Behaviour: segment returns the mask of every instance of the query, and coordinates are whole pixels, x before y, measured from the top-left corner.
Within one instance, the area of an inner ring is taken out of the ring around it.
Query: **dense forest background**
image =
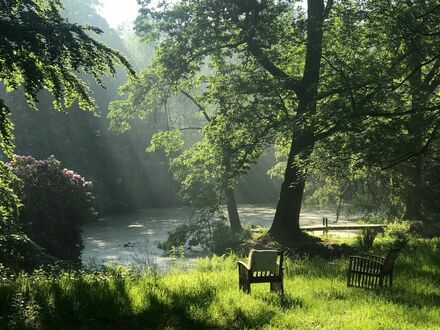
[[[91,94],[96,103],[95,113],[79,110],[77,104],[62,112],[53,110],[53,97],[43,90],[39,95],[38,111],[29,107],[21,90],[11,93],[5,93],[4,86],[0,89],[7,105],[12,109],[12,119],[15,125],[15,154],[30,155],[38,159],[43,159],[53,155],[60,161],[63,167],[74,169],[93,183],[93,191],[95,195],[97,208],[100,214],[123,212],[139,208],[170,207],[182,204],[176,197],[176,185],[169,171],[168,160],[164,154],[145,152],[153,133],[160,129],[161,119],[152,117],[145,120],[132,120],[132,129],[122,134],[109,129],[108,106],[111,101],[118,98],[118,88],[126,82],[127,76],[121,69],[116,76],[102,79],[105,90],[84,74],[83,79],[92,86]],[[141,44],[132,32],[122,28],[118,31],[110,28],[105,19],[97,13],[97,2],[84,0],[65,0],[63,15],[73,23],[86,24],[98,27],[104,32],[98,39],[127,57],[137,70],[149,63],[154,46]],[[262,203],[276,200],[277,191],[276,184],[265,174],[274,161],[269,154],[242,179],[237,191],[237,200],[242,203]],[[178,109],[173,110],[184,112],[192,105],[186,100],[177,104]]]

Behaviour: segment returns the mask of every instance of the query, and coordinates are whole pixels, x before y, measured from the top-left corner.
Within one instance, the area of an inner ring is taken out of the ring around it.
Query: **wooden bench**
[[[374,288],[386,286],[392,287],[393,279],[394,264],[401,249],[391,249],[388,253],[386,257],[384,257],[368,254],[360,256],[349,256],[349,264],[347,286],[350,287],[357,287]]]
[[[284,252],[275,250],[251,250],[247,264],[241,261],[237,262],[238,266],[239,280],[239,289],[247,293],[250,293],[252,283],[270,283],[270,291],[283,293],[283,264]]]

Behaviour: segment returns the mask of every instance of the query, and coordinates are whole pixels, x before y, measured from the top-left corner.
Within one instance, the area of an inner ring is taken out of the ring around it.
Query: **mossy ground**
[[[343,258],[327,260],[317,257],[288,259],[286,263],[285,296],[280,296],[269,292],[268,284],[253,285],[251,294],[244,294],[238,290],[236,255],[200,259],[194,268],[186,271],[178,267],[169,274],[146,273],[141,274],[122,267],[92,272],[62,272],[55,275],[39,271],[14,277],[3,276],[0,283],[0,328],[99,329],[315,329],[440,329],[440,238],[428,239],[412,239],[397,261],[395,272],[395,284],[393,289],[371,290],[346,287],[347,260]],[[388,247],[386,241],[377,241],[376,253],[384,253]]]

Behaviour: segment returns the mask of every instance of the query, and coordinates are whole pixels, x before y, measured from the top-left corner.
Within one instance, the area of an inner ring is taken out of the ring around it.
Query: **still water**
[[[163,251],[157,248],[157,243],[165,240],[169,231],[186,222],[190,214],[190,208],[163,208],[161,209],[149,209],[141,210],[135,213],[115,216],[108,216],[101,219],[84,227],[83,232],[84,249],[82,255],[82,261],[85,266],[96,265],[104,263],[120,263],[124,264],[131,263],[138,265],[156,265],[163,270],[171,265],[171,258],[163,255]],[[256,224],[269,227],[272,222],[275,211],[275,205],[261,205],[241,204],[238,208],[243,225]],[[322,224],[322,216],[328,217],[330,222],[335,220],[334,211],[318,209],[305,209],[301,213],[300,222],[301,226]],[[202,250],[185,252],[185,260],[206,255]],[[341,218],[339,223],[346,223],[350,220]]]

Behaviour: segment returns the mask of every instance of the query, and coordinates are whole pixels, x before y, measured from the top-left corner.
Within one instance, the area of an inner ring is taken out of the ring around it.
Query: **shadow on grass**
[[[274,315],[274,311],[270,310],[263,312],[260,311],[254,314],[250,315],[247,313],[243,312],[241,308],[239,308],[234,311],[234,319],[232,323],[224,328],[231,329],[253,329],[262,328],[271,321]]]
[[[11,282],[8,295],[10,298],[0,310],[0,329],[22,329],[33,328],[56,329],[162,329],[166,328],[181,329],[212,329],[217,328],[203,318],[203,314],[194,313],[194,308],[202,310],[207,307],[214,297],[216,292],[214,287],[206,285],[194,291],[183,291],[173,292],[162,288],[158,289],[154,282],[148,279],[138,280],[112,274],[98,274],[90,275],[65,273],[56,278],[44,275],[36,279],[31,277],[25,277],[19,281]],[[138,294],[131,291],[130,281],[135,281],[135,285],[139,290]],[[141,303],[135,308],[133,302],[137,299]]]
[[[259,308],[255,310],[239,304],[220,306],[220,320],[207,313],[216,297],[218,293],[215,284],[203,283],[193,288],[177,287],[170,288],[155,281],[143,278],[139,280],[115,275],[100,274],[90,275],[65,273],[56,278],[42,276],[38,278],[26,277],[20,282],[15,282],[15,286],[11,292],[11,296],[20,297],[22,303],[15,306],[11,304],[0,318],[0,328],[89,329],[230,329],[258,328],[270,323],[275,313],[274,308]],[[287,309],[304,306],[302,301],[289,295],[281,296],[274,294],[267,294],[260,299],[266,304]]]
[[[266,303],[271,305],[275,307],[279,307],[283,309],[287,309],[302,308],[304,307],[304,302],[302,299],[298,298],[286,293],[282,295],[278,294],[271,293],[266,295],[261,296],[261,299]]]
[[[98,277],[92,281],[86,281],[81,277],[77,277],[73,280],[65,280],[69,283],[61,283],[57,281],[51,285],[49,289],[42,289],[41,292],[37,292],[37,300],[40,307],[41,318],[45,328],[57,329],[61,328],[70,329],[114,328],[114,325],[118,325],[118,328],[124,328],[124,321],[131,311],[131,301],[125,289],[124,279],[112,278],[110,282],[103,278]]]
[[[165,328],[180,329],[217,329],[214,325],[207,321],[198,319],[194,317],[190,310],[190,307],[203,308],[210,294],[209,291],[202,292],[200,296],[196,298],[192,295],[172,294],[168,296],[170,302],[167,303],[159,299],[153,295],[149,296],[149,303],[150,307],[136,315],[133,315],[133,324],[136,324],[140,328],[148,328],[161,329]]]
[[[397,264],[395,272],[398,277],[399,275],[399,280],[404,281],[409,281],[414,282],[421,281],[430,282],[440,288],[440,259],[437,260],[433,258],[433,260],[429,260],[429,262],[413,262],[418,259],[414,258],[414,260],[406,260]],[[428,264],[432,266],[429,267],[421,267]]]
[[[98,296],[94,295],[81,301],[89,300],[88,304],[82,307],[78,313],[69,315],[67,324],[63,325],[63,320],[57,318],[52,328],[59,328],[62,324],[62,328],[103,329],[161,329],[165,328],[180,329],[214,329],[215,327],[208,322],[195,318],[191,312],[190,308],[204,308],[212,298],[215,292],[213,288],[209,287],[204,287],[196,292],[182,292],[176,293],[169,291],[163,291],[165,298],[161,300],[155,290],[148,291],[144,296],[142,300],[143,307],[138,311],[133,310],[131,300],[123,281],[119,281],[110,288],[100,287],[99,292],[111,291],[114,293],[110,296]],[[73,310],[78,309],[77,305],[79,301],[75,301],[82,292],[71,292],[71,296],[68,300],[68,304]],[[84,288],[81,283],[77,288],[83,292],[93,292],[92,288]],[[66,310],[67,305],[62,309]],[[50,319],[47,325],[50,326]]]
[[[423,307],[436,307],[440,306],[440,294],[435,292],[429,293],[425,293],[417,292],[403,288],[386,288],[388,289],[377,290],[377,296],[385,299],[395,304],[405,305],[405,306],[413,308],[416,307],[420,308]]]
[[[269,234],[260,237],[255,241],[250,244],[249,248],[260,249],[278,249],[286,251],[286,255],[296,257],[300,256],[319,257],[326,259],[333,259],[338,258],[352,254],[356,252],[355,248],[346,244],[332,244],[325,240],[324,239],[301,232],[294,241],[290,238],[286,239],[282,237],[275,238]]]

